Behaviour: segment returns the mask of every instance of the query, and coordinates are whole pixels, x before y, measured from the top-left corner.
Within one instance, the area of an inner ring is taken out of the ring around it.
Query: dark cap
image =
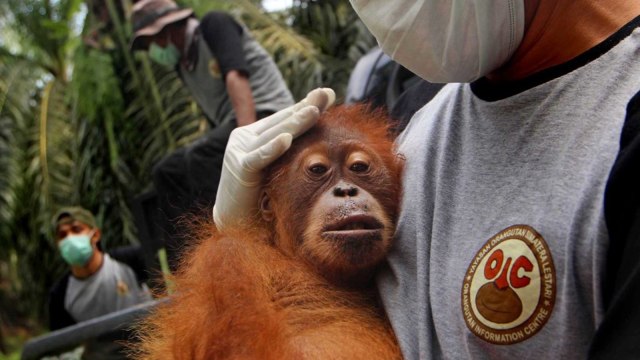
[[[85,224],[93,228],[97,227],[96,223],[95,218],[92,213],[88,210],[78,206],[73,206],[71,207],[65,207],[60,209],[52,219],[52,224],[54,232],[56,231],[59,225],[67,223],[72,222],[76,220]]]
[[[167,25],[187,18],[193,15],[193,10],[189,8],[181,8],[174,2],[170,0],[141,0],[134,4],[132,10],[133,38],[131,44],[131,49],[135,50],[141,47],[140,39],[144,37],[156,35]]]

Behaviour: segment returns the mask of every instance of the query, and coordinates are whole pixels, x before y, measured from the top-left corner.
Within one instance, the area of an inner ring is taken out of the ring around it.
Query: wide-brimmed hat
[[[167,25],[187,18],[193,15],[193,10],[189,8],[181,8],[174,2],[170,0],[141,0],[134,4],[132,10],[132,22],[134,35],[131,44],[131,49],[135,50],[140,48],[142,44],[139,40],[144,37],[152,36],[158,33]]]

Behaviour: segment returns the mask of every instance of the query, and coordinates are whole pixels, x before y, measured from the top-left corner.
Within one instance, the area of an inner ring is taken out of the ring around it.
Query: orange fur
[[[275,223],[259,219],[252,220],[249,231],[245,225],[220,235],[213,225],[200,225],[201,240],[188,251],[175,278],[175,293],[140,326],[142,340],[135,357],[142,359],[393,359],[401,357],[392,331],[382,311],[378,306],[370,277],[364,286],[346,286],[337,282],[291,247],[301,242],[299,226],[306,227],[318,221],[298,212],[297,207],[310,208],[312,204],[297,204],[300,195],[284,194],[295,181],[299,186],[301,176],[293,163],[307,148],[327,136],[323,129],[332,129],[334,135],[344,129],[345,138],[351,140],[358,136],[357,142],[366,144],[372,148],[376,157],[372,162],[386,173],[377,173],[364,181],[387,213],[391,222],[395,222],[400,191],[399,186],[401,162],[392,152],[392,141],[388,139],[386,121],[380,114],[367,113],[362,107],[342,108],[328,111],[318,126],[295,142],[293,148],[281,159],[266,171],[265,191],[280,196],[272,198]],[[366,267],[369,275],[375,267]]]

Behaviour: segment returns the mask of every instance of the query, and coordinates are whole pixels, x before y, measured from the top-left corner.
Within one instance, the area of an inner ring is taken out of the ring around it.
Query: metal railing
[[[22,352],[21,360],[35,360],[48,355],[55,355],[81,345],[86,342],[117,331],[129,331],[134,324],[148,314],[159,303],[164,300],[158,301],[150,301],[125,309],[79,323],[75,325],[57,330],[30,340],[26,342]]]

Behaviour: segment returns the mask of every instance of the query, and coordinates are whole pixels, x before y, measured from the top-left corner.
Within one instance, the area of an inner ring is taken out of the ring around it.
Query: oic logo
[[[488,342],[496,344],[512,344],[526,340],[542,329],[550,317],[555,303],[556,289],[555,267],[548,247],[542,236],[529,225],[514,225],[501,231],[486,242],[473,259],[466,272],[461,291],[463,316],[468,328],[477,336]]]

